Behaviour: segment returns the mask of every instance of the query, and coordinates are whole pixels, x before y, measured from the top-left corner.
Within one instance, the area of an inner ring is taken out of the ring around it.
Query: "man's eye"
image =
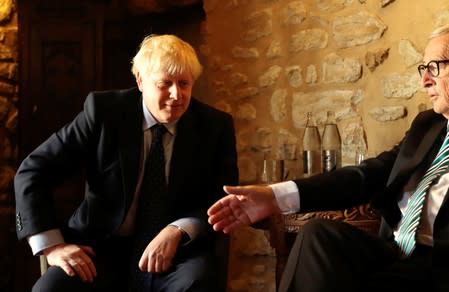
[[[157,83],[157,87],[160,88],[167,88],[171,86],[172,82],[168,81],[161,81]]]
[[[186,80],[183,80],[179,81],[179,86],[184,88],[189,86],[190,84],[190,82]]]
[[[437,69],[437,65],[434,63],[429,63],[428,65],[428,69],[431,71],[436,71]]]

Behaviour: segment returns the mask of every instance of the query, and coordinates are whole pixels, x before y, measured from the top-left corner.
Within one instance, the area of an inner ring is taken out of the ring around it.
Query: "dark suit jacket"
[[[83,168],[86,173],[86,191],[85,198],[69,220],[68,225],[79,235],[92,241],[106,239],[117,231],[129,209],[135,191],[138,176],[143,134],[142,127],[143,116],[141,95],[137,88],[127,90],[96,92],[90,93],[85,102],[83,111],[71,122],[55,133],[36,149],[23,161],[18,170],[14,181],[16,201],[17,234],[19,239],[47,230],[60,227],[55,219],[52,201],[52,190],[76,169]],[[207,232],[214,233],[207,222],[206,209],[224,194],[222,186],[226,184],[238,184],[238,174],[233,121],[231,116],[204,104],[192,98],[189,108],[177,124],[177,135],[174,142],[169,179],[169,197],[172,220],[192,216],[202,219]]]
[[[406,188],[413,189],[435,156],[444,138],[446,131],[447,119],[431,110],[420,113],[414,120],[410,128],[401,142],[390,150],[380,154],[376,157],[365,161],[360,167],[345,167],[330,173],[313,177],[309,179],[300,179],[296,181],[300,192],[301,204],[301,212],[340,209],[370,202],[373,208],[379,211],[382,216],[380,235],[386,238],[392,238],[392,232],[399,222],[401,218],[398,202],[398,198]],[[434,227],[434,251],[448,259],[449,253],[449,211],[448,196],[447,194],[436,217]]]

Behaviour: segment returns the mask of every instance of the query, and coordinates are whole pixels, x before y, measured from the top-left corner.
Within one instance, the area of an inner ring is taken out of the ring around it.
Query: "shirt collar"
[[[142,98],[143,117],[144,117],[142,125],[142,130],[144,131],[150,128],[159,122],[157,122],[157,121],[152,115],[147,108]],[[176,131],[176,127],[177,121],[173,121],[175,122],[165,123],[163,124],[167,129],[170,134],[174,135]]]

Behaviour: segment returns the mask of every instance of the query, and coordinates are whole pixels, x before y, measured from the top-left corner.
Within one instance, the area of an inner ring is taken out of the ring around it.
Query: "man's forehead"
[[[426,47],[423,59],[423,62],[428,62],[432,60],[440,60],[449,58],[449,34],[447,34],[431,39]]]
[[[155,80],[159,80],[176,79],[190,79],[190,74],[186,73],[188,72],[178,73],[170,73],[165,70],[158,70],[160,71],[153,72],[149,74],[151,79]]]

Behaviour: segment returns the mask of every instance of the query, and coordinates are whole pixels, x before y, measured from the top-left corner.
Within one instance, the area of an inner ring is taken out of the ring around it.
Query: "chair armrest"
[[[39,257],[40,263],[40,267],[41,275],[45,274],[46,270],[47,272],[48,267],[48,263],[45,255],[40,255]]]

